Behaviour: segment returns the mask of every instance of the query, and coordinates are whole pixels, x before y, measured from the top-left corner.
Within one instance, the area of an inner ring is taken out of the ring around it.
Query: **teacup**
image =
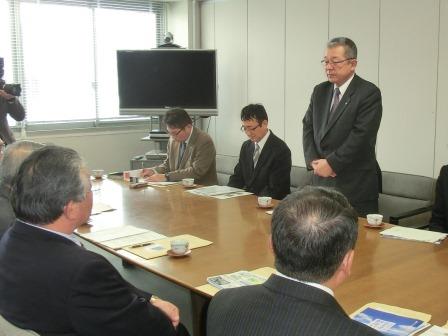
[[[189,247],[189,241],[184,239],[174,239],[176,240],[171,240],[170,245],[171,243],[171,249],[172,253],[179,255],[183,255],[184,254],[188,251]]]
[[[382,224],[383,216],[384,215],[378,214],[368,214],[367,217],[367,221],[369,225],[374,226],[378,226]]]
[[[185,178],[183,179],[182,180],[182,185],[185,186],[193,186],[194,184],[194,178]]]
[[[92,170],[92,176],[96,179],[100,179],[102,178],[104,174],[104,170],[102,169],[94,169],[96,170]]]
[[[261,196],[259,197],[258,198],[258,205],[261,207],[267,207],[271,206],[272,202],[272,198],[267,196]]]

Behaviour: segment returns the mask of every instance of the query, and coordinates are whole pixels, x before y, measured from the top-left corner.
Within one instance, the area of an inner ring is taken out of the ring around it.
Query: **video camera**
[[[0,57],[0,89],[5,91],[5,92],[9,94],[17,97],[21,95],[21,85],[19,84],[6,84],[4,80],[3,81],[4,69],[4,59]]]

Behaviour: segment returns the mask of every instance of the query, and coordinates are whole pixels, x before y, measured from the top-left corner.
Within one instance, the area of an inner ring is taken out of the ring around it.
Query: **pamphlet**
[[[387,336],[404,336],[411,335],[427,327],[429,324],[424,321],[418,319],[402,316],[392,313],[383,311],[369,307],[368,307],[363,310],[352,317],[355,320],[371,327]]]
[[[232,288],[245,286],[250,285],[255,285],[264,283],[268,279],[266,278],[244,270],[233,273],[215,276],[209,277],[207,278],[207,282],[213,286],[219,289]]]

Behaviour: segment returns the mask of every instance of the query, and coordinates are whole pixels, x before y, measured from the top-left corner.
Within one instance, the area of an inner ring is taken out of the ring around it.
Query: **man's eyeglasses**
[[[244,126],[241,126],[240,130],[243,132],[250,132],[255,131],[259,126],[260,128],[260,124],[257,125],[252,127],[248,127],[243,125]]]
[[[185,129],[185,127],[183,127],[176,132],[170,132],[168,129],[167,131],[170,136],[175,137],[180,134],[181,131]]]
[[[333,66],[343,63],[343,62],[355,59],[356,58],[348,58],[343,60],[337,61],[332,61],[325,59],[321,60],[321,63],[324,67],[329,65]]]

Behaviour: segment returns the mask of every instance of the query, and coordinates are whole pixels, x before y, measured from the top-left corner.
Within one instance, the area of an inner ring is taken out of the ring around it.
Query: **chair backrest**
[[[382,192],[379,196],[379,212],[384,215],[385,221],[389,221],[390,216],[396,216],[403,213],[424,207],[431,206],[434,202],[434,197],[435,179],[428,177],[416,175],[383,171],[382,174]],[[399,225],[413,227],[417,227],[427,225],[431,212],[427,210],[425,213],[415,216],[400,220]]]
[[[31,330],[27,330],[19,328],[9,322],[0,315],[0,336],[39,336],[39,334]]]
[[[305,167],[296,166],[292,166],[290,175],[291,181],[291,192],[293,192],[302,187],[311,184],[312,174],[311,176],[312,172],[307,170]]]
[[[233,173],[235,167],[238,162],[239,158],[235,156],[220,155],[216,155],[216,167],[218,180],[218,184],[221,185],[227,185],[228,181],[230,177]]]

